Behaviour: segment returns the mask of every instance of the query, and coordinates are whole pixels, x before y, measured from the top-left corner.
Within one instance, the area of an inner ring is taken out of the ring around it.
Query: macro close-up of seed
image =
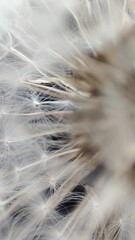
[[[0,0],[0,240],[135,240],[135,235],[135,0],[4,0]]]

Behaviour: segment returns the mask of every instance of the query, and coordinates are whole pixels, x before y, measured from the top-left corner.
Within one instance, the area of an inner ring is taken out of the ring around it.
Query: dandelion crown
[[[135,0],[129,0],[3,0],[0,4],[0,240],[7,240],[135,240],[135,235],[135,87]]]

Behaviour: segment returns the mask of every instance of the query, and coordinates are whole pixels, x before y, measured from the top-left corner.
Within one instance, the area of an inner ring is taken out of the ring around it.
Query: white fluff
[[[66,78],[66,74],[72,75],[72,69],[80,68],[76,62],[88,70],[83,59],[83,54],[89,52],[96,56],[97,52],[101,52],[112,44],[116,46],[125,30],[131,28],[134,23],[134,1],[114,0],[32,0],[0,0],[0,7],[0,239],[5,240],[65,240],[72,239],[97,240],[126,239],[133,240],[135,232],[134,205],[134,197],[129,197],[131,187],[126,179],[121,183],[119,175],[128,169],[134,162],[134,123],[129,116],[129,112],[134,114],[134,105],[130,104],[116,84],[110,80],[103,90],[106,97],[102,100],[102,105],[106,119],[106,127],[101,123],[94,122],[88,130],[85,125],[79,129],[85,132],[88,137],[92,135],[93,143],[99,146],[105,164],[110,171],[116,171],[113,178],[106,174],[96,181],[94,186],[96,193],[87,185],[86,196],[82,196],[82,201],[76,210],[65,216],[60,213],[58,208],[59,204],[64,203],[66,196],[70,200],[72,191],[88,174],[94,170],[95,165],[89,170],[89,163],[79,160],[82,155],[80,151],[81,140],[72,141],[76,130],[69,122],[71,111],[87,107],[87,94],[74,86],[71,81]],[[110,60],[113,67],[117,67],[127,74],[134,66],[134,39],[128,44],[116,58]],[[114,212],[117,216],[109,226],[108,222],[116,203],[117,207]],[[108,76],[105,71],[101,78]],[[78,193],[73,199],[79,199]],[[105,136],[104,129],[109,129]],[[89,159],[96,162],[97,154],[94,159]],[[121,81],[124,75],[118,78]],[[91,64],[89,69],[93,71]],[[122,83],[118,83],[122,89]],[[121,201],[121,205],[119,209],[119,201]],[[98,76],[101,70],[97,71]],[[131,53],[128,48],[132,49]],[[79,98],[80,100],[73,100]]]

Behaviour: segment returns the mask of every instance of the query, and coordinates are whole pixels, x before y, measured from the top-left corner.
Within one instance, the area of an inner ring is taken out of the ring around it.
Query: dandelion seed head
[[[134,25],[135,14],[133,1],[103,0],[62,0],[58,1],[52,0],[13,0],[11,5],[9,0],[0,3],[0,210],[1,214],[0,239],[7,240],[60,239],[65,240],[82,239],[86,240],[91,239],[126,239],[133,240],[135,231],[134,220],[134,185],[135,181],[134,170],[134,150],[135,114],[134,105],[135,101],[134,66],[135,48],[134,40],[135,36]]]

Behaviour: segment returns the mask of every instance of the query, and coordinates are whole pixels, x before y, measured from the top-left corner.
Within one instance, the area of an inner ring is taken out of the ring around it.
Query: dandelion
[[[4,240],[70,240],[76,239],[93,240],[133,240],[135,233],[134,205],[135,201],[134,187],[135,181],[135,138],[134,134],[135,128],[135,112],[134,108],[135,98],[134,70],[135,66],[135,33],[134,29],[135,9],[134,1],[128,0],[58,0],[18,0],[0,2],[0,238]]]

